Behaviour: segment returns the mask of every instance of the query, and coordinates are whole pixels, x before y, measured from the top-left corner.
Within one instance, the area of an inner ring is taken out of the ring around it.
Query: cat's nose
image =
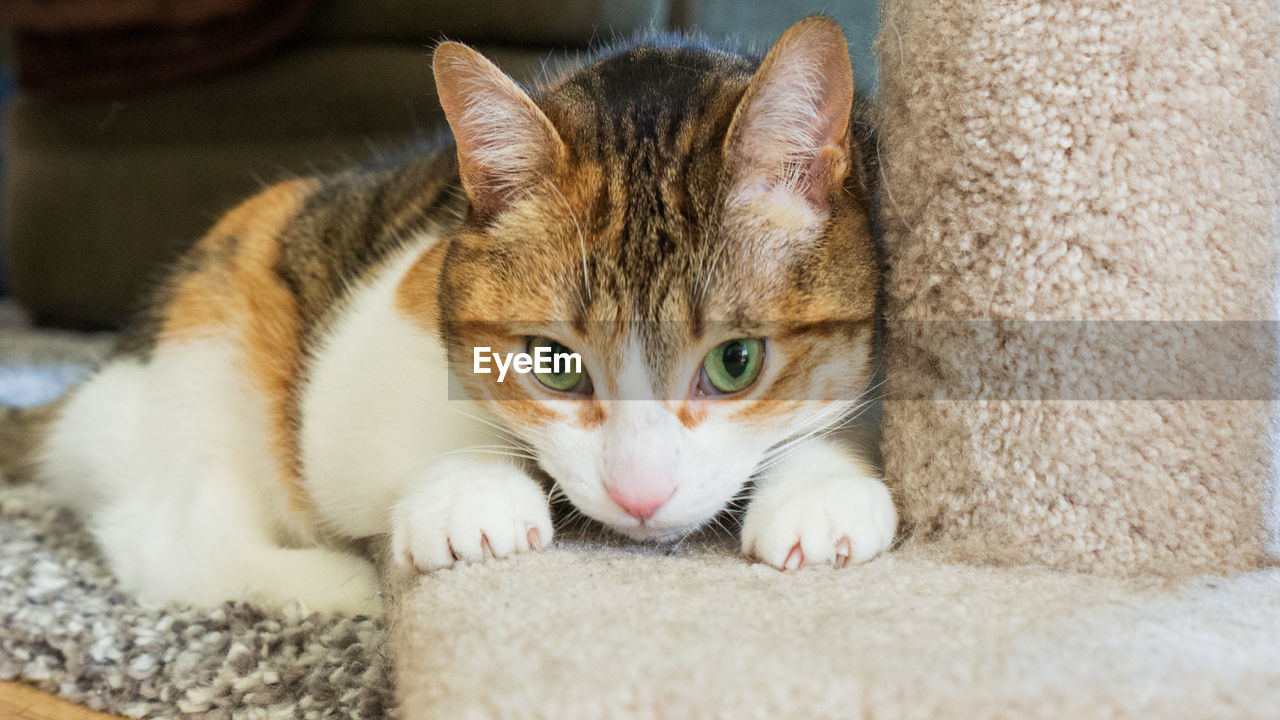
[[[664,488],[647,488],[634,489],[609,487],[608,492],[609,496],[629,515],[643,521],[651,518],[657,511],[674,493],[674,489]]]

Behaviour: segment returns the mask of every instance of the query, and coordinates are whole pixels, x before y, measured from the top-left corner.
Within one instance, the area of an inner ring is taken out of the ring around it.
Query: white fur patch
[[[396,305],[396,290],[405,273],[432,241],[428,238],[392,261],[368,287],[359,290],[329,335],[315,351],[315,360],[303,392],[300,443],[306,489],[321,522],[331,531],[347,537],[358,538],[389,532],[392,509],[423,470],[438,457],[468,447],[501,445],[502,441],[478,405],[449,397],[450,375],[443,343],[403,315]]]
[[[148,363],[117,359],[72,395],[59,420],[54,423],[42,451],[42,471],[58,498],[81,513],[123,586],[149,602],[212,605],[235,599],[280,605],[296,598],[315,611],[378,612],[377,581],[371,564],[362,558],[327,549],[292,549],[284,546],[299,540],[285,511],[285,486],[277,476],[265,406],[237,365],[237,348],[227,340],[214,337],[159,346]]]

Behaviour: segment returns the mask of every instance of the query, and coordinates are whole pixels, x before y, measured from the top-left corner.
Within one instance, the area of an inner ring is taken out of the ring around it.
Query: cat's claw
[[[428,572],[452,566],[458,562],[477,562],[505,557],[516,553],[542,550],[544,538],[552,538],[549,509],[545,495],[535,481],[520,469],[509,465],[466,461],[444,463],[432,468],[430,475],[402,500],[394,510],[392,533],[392,556],[412,570]]]
[[[791,549],[786,558],[783,564],[783,570],[795,570],[804,565],[804,556],[803,549],[800,542],[797,542]]]
[[[844,536],[836,542],[834,564],[836,568],[844,568],[850,564],[852,554],[851,541],[848,536]]]
[[[879,480],[863,477],[830,476],[801,480],[797,479],[762,489],[752,501],[744,519],[742,535],[742,552],[781,570],[796,570],[802,567],[824,565],[841,568],[868,560],[887,548],[892,542],[896,528],[896,512],[889,492]]]

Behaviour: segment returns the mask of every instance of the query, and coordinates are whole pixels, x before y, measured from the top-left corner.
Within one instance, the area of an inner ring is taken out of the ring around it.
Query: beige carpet
[[[935,563],[925,551],[911,549],[841,572],[817,569],[787,574],[745,562],[714,548],[690,549],[669,556],[630,547],[574,546],[532,556],[445,571],[422,579],[403,594],[393,631],[401,713],[405,719],[488,717],[601,718],[1273,718],[1280,716],[1280,569],[1189,581],[1125,580],[1020,568],[988,569]]]
[[[957,558],[1007,564],[1034,563],[1110,574],[1223,572],[1256,566],[1266,538],[1262,509],[1274,486],[1275,325],[1217,321],[1276,321],[1280,240],[1280,21],[1275,0],[1001,0],[885,0],[881,34],[881,128],[886,238],[885,471],[918,538],[951,545]]]

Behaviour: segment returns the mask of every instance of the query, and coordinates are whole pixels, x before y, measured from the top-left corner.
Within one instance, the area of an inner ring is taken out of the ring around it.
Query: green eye
[[[750,386],[759,375],[762,367],[764,345],[761,340],[744,338],[727,341],[714,348],[704,359],[703,370],[706,378],[717,392],[726,394],[738,392]]]
[[[562,344],[547,337],[538,336],[530,339],[528,343],[528,351],[533,361],[533,373],[540,383],[549,388],[561,392],[587,392],[583,387],[585,377],[580,356]]]

